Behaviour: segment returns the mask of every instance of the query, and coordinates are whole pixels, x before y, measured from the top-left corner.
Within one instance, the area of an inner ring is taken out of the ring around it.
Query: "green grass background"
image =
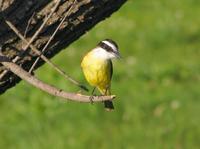
[[[63,102],[59,98],[51,96],[31,86],[23,81],[14,88],[7,91],[4,95],[0,96],[0,149],[37,149],[92,148],[109,149],[107,148],[136,149],[196,149],[200,148],[200,7],[200,0],[169,0],[165,1],[161,0],[150,1],[146,0],[129,0],[120,10],[109,18],[98,25],[70,46],[58,54],[52,61],[58,65],[75,78],[81,82],[87,84],[81,71],[80,64],[82,57],[88,50],[93,48],[99,41],[105,38],[113,38],[119,45],[123,59],[118,61],[114,61],[114,74],[112,84],[112,92],[118,96],[115,102],[116,111],[110,113],[105,112],[101,103],[92,105],[72,102]],[[36,72],[37,77],[45,81],[68,91],[78,92],[78,88],[75,87],[67,81],[50,67],[45,65]]]

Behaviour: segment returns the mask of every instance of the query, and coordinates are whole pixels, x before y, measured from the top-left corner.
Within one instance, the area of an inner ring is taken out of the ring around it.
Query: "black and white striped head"
[[[98,43],[97,48],[99,52],[98,52],[100,57],[105,57],[106,59],[119,58],[120,58],[120,55],[118,49],[118,45],[113,40],[109,39],[105,39]]]

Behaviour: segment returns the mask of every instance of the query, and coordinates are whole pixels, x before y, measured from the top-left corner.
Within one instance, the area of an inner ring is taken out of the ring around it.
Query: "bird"
[[[111,81],[113,73],[113,68],[112,59],[116,59],[120,58],[120,55],[118,46],[116,42],[111,39],[104,39],[98,43],[96,47],[89,51],[83,58],[81,64],[82,70],[85,77],[87,81],[90,85],[94,87],[93,91],[92,92],[92,97],[94,92],[96,88],[99,90],[102,95],[111,95]],[[114,106],[112,102],[113,101],[104,101],[104,106],[107,112],[108,111],[112,111],[114,110]]]

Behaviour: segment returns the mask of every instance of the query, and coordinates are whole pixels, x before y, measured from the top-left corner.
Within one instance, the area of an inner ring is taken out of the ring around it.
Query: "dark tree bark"
[[[127,0],[104,0],[100,1],[94,0],[77,0],[71,11],[69,12],[67,11],[73,6],[71,6],[74,1],[70,0],[61,0],[59,5],[38,36],[34,41],[33,44],[37,49],[41,50],[44,46],[61,21],[64,16],[68,13],[68,16],[58,31],[53,39],[50,43],[47,50],[43,53],[46,57],[50,58],[57,54],[57,53],[77,39],[99,22],[108,17],[114,12],[118,10]],[[46,0],[0,0],[0,49],[3,54],[8,58],[12,60],[17,56],[20,56],[20,58],[16,63],[22,67],[26,70],[29,70],[31,66],[36,59],[37,55],[29,49],[29,51],[22,55],[22,48],[27,45],[13,32],[13,30],[5,23],[5,19],[9,20],[23,35],[26,32],[25,38],[29,41],[44,21],[47,15],[49,15],[54,7],[56,1]],[[0,63],[0,94],[4,93],[8,89],[14,86],[20,81],[20,78],[9,71],[5,72],[5,67]],[[35,69],[41,66],[44,63],[41,59],[36,65]]]

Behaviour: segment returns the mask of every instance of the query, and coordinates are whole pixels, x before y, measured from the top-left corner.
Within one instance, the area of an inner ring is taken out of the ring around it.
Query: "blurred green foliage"
[[[159,0],[151,1],[143,0],[133,1],[129,0],[121,9],[110,18],[98,25],[78,40],[55,57],[53,61],[75,78],[86,84],[80,66],[80,62],[83,56],[88,50],[93,48],[101,40],[105,38],[111,38],[118,42],[123,59],[119,61],[114,61],[114,73],[112,85],[113,94],[117,95],[115,102],[116,111],[111,113],[105,112],[101,103],[92,105],[72,102],[63,102],[59,98],[53,97],[31,86],[23,81],[0,97],[0,148],[30,149],[79,148],[98,148],[105,149],[109,148],[142,149],[169,149],[173,148],[178,149],[196,149],[200,147],[200,62],[200,0],[171,0],[165,1]],[[45,65],[36,72],[37,77],[47,82],[69,91],[77,92],[79,90],[67,81],[50,67]]]

